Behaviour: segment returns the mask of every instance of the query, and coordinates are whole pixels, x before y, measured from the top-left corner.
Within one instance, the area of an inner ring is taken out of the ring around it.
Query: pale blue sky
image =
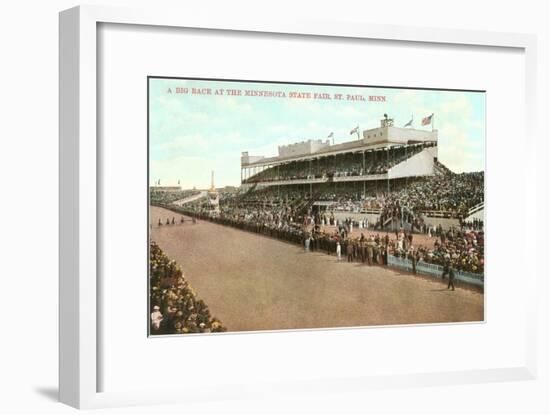
[[[218,81],[206,81],[152,78],[149,82],[150,94],[150,183],[160,179],[162,185],[174,185],[180,180],[183,188],[205,188],[209,186],[211,169],[215,171],[217,187],[240,184],[240,156],[242,151],[248,151],[250,155],[276,156],[278,145],[289,144],[309,139],[325,139],[333,131],[336,144],[354,139],[348,132],[358,124],[361,130],[379,127],[384,112],[395,119],[395,125],[400,128],[413,117],[413,128],[432,130],[431,126],[421,127],[421,118],[434,113],[435,128],[439,131],[439,159],[455,172],[484,170],[485,150],[485,93],[346,87]],[[197,88],[284,91],[288,98],[180,94],[175,93],[176,88]],[[361,95],[386,95],[386,102],[300,99],[289,98],[289,92],[301,92]]]

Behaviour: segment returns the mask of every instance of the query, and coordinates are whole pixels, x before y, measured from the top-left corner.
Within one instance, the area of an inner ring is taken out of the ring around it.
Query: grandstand
[[[447,228],[458,226],[460,221],[467,218],[483,218],[484,172],[455,174],[438,160],[438,131],[393,127],[393,119],[381,119],[380,127],[363,131],[361,139],[331,145],[329,141],[311,140],[279,147],[278,155],[273,157],[253,156],[243,151],[241,159],[241,187],[245,192],[238,202],[256,205],[277,205],[284,201],[296,205],[300,199],[303,213],[314,213],[330,210],[347,217],[352,213],[364,215],[380,229],[391,230],[402,227],[411,230],[421,225],[441,226]]]
[[[441,170],[437,161],[437,131],[418,130],[409,128],[398,128],[393,126],[393,120],[385,118],[381,122],[381,127],[363,131],[363,139],[332,145],[327,141],[313,140],[279,147],[279,154],[274,157],[250,156],[247,151],[242,153],[241,162],[241,185],[259,184],[265,186],[310,185],[310,191],[317,185],[325,183],[342,183],[355,182],[366,185],[366,182],[382,182],[391,184],[391,180],[403,178],[433,175]]]
[[[331,145],[327,140],[310,140],[278,147],[277,157],[252,156],[243,151],[241,159],[241,187],[216,190],[213,183],[208,191],[186,191],[171,189],[151,188],[151,202],[155,204],[185,206],[196,211],[210,211],[209,215],[232,214],[257,209],[279,212],[290,211],[295,222],[302,221],[305,216],[330,213],[340,220],[351,219],[359,222],[365,220],[377,231],[394,231],[400,229],[425,232],[430,227],[448,229],[475,221],[476,226],[483,223],[484,211],[484,172],[476,172],[455,174],[438,160],[438,131],[393,127],[393,120],[386,117],[381,120],[380,127],[363,131],[359,139]]]

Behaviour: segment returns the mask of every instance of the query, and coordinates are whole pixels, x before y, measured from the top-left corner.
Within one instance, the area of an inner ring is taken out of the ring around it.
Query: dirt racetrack
[[[380,266],[370,266],[355,263],[337,262],[336,257],[321,253],[305,253],[301,247],[267,237],[204,221],[193,224],[188,217],[184,224],[179,224],[180,215],[158,207],[151,207],[150,220],[152,224],[151,236],[171,259],[176,260],[199,297],[207,303],[213,315],[219,318],[229,331],[268,330],[446,322],[482,321],[484,317],[484,301],[482,293],[458,287],[454,292],[448,290],[443,282],[418,277]],[[159,218],[164,221],[176,217],[176,225],[157,226]]]

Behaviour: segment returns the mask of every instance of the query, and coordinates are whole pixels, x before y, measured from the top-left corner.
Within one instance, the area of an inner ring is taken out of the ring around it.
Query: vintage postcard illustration
[[[485,91],[478,91],[155,77],[148,77],[149,227],[148,319],[150,335],[206,333],[484,321],[484,241]]]

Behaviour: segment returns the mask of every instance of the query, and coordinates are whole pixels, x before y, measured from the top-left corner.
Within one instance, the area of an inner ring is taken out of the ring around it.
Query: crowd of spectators
[[[212,215],[206,209],[194,209],[172,208],[178,212],[192,216],[197,219],[206,220],[216,223],[237,228],[243,230],[257,233],[298,244],[303,240],[304,231],[301,223],[295,215],[296,210],[292,206],[284,205],[285,206],[268,208],[256,207],[242,207],[222,208],[220,214],[216,215]]]
[[[420,259],[426,262],[445,266],[451,264],[456,270],[480,274],[484,273],[484,231],[460,230],[452,228],[446,232],[441,233],[440,237],[435,240],[433,249],[430,249],[422,247],[418,248],[418,254]]]
[[[306,240],[304,244],[306,251],[326,250],[328,254],[335,253],[340,260],[340,255],[350,262],[360,262],[372,265],[388,265],[388,255],[409,259],[413,265],[413,270],[418,262],[423,262],[440,265],[445,268],[451,266],[458,271],[464,271],[484,275],[484,236],[483,231],[458,230],[453,228],[446,232],[438,228],[434,237],[433,248],[414,243],[415,234],[402,229],[396,231],[394,235],[387,233],[361,232],[359,236],[350,236],[350,230],[354,222],[349,220],[341,223],[333,233],[319,232],[312,232],[306,235]]]
[[[218,217],[212,217],[205,211],[184,212],[200,218],[277,238],[297,244],[302,244],[306,251],[319,251],[355,262],[361,262],[370,265],[388,265],[388,255],[406,258],[416,264],[422,261],[447,267],[451,265],[455,270],[483,274],[484,270],[484,235],[482,230],[471,230],[465,222],[462,229],[451,228],[446,232],[442,227],[422,228],[434,240],[433,247],[414,243],[415,233],[402,228],[393,234],[372,230],[368,221],[349,218],[337,219],[333,212],[313,213],[309,210],[303,214],[286,202],[279,206],[268,207],[264,206],[225,206]]]
[[[411,145],[409,146],[396,146],[388,151],[368,152],[364,158],[362,153],[352,153],[335,156],[328,156],[320,159],[291,162],[267,168],[244,180],[245,183],[254,183],[276,181],[282,181],[341,177],[362,176],[380,174],[386,173],[392,167],[420,152],[425,147],[422,145]]]
[[[384,206],[395,207],[395,206],[408,207],[412,212],[427,211],[440,211],[453,213],[457,216],[465,216],[472,207],[484,201],[484,172],[466,173],[442,175],[436,175],[425,178],[412,181],[398,190],[394,190],[384,196]]]
[[[483,230],[484,228],[484,222],[482,219],[474,218],[475,219],[467,220],[461,220],[460,222],[460,226],[463,231],[465,229],[470,230]]]
[[[441,175],[413,178],[401,183],[393,181],[391,191],[376,188],[369,182],[365,189],[361,186],[354,183],[328,183],[315,185],[312,191],[298,186],[274,186],[248,193],[240,201],[247,202],[258,202],[270,204],[276,204],[280,200],[293,200],[303,198],[311,198],[315,201],[332,202],[331,209],[350,212],[361,212],[370,209],[380,210],[380,220],[384,223],[391,218],[409,223],[418,230],[423,227],[422,218],[425,214],[438,214],[444,217],[463,219],[467,217],[470,209],[484,201],[484,172],[469,173]],[[474,224],[478,228],[479,223]]]
[[[305,208],[310,207],[315,202],[332,202],[325,206],[327,211],[361,213],[369,212],[379,214],[378,220],[371,223],[379,230],[383,230],[390,220],[393,220],[391,229],[405,227],[414,232],[433,233],[434,230],[425,224],[425,215],[437,213],[446,217],[460,219],[461,227],[476,230],[483,230],[483,221],[479,220],[464,222],[463,218],[468,216],[469,209],[483,201],[484,193],[484,172],[449,174],[415,178],[410,180],[394,183],[390,192],[382,191],[378,188],[368,188],[366,193],[353,183],[325,184],[317,185],[311,190],[306,186],[270,186],[244,193],[222,203],[222,210],[230,211],[236,207],[243,209],[252,207],[256,209],[275,209],[285,206],[302,207],[295,209],[294,216],[308,213]]]
[[[198,299],[194,291],[185,278],[180,268],[174,260],[170,260],[156,243],[150,242],[150,271],[149,275],[151,316],[150,321],[150,331],[151,335],[162,334],[175,334],[221,332],[227,330],[218,319],[211,316],[210,310],[203,300]]]
[[[413,236],[411,233],[401,232],[396,233],[396,243],[392,244],[391,250],[393,255],[411,260],[414,263],[423,262],[440,265],[444,268],[448,268],[452,266],[453,269],[483,275],[484,271],[484,231],[460,230],[452,228],[445,232],[438,228],[436,236],[434,240],[433,247],[429,247],[421,245],[417,246],[412,246]]]
[[[466,218],[470,209],[484,201],[484,172],[478,172],[470,173],[439,175],[415,178],[400,184],[393,183],[393,187],[389,192],[378,189],[371,189],[367,188],[365,193],[360,189],[340,185],[339,187],[322,185],[315,195],[317,200],[337,202],[331,206],[333,210],[360,212],[369,209],[378,209],[380,213],[380,220],[383,224],[389,219],[396,219],[407,222],[419,230],[423,225],[422,218],[424,214],[438,213],[445,217]],[[474,224],[478,228],[479,223]]]

